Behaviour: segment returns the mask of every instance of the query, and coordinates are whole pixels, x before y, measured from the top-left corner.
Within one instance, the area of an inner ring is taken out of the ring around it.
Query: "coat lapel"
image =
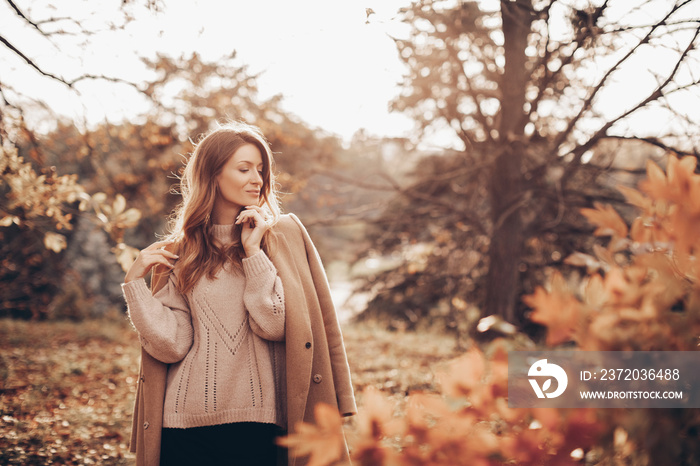
[[[289,235],[278,235],[276,247],[271,259],[284,285],[286,322],[286,364],[288,428],[290,432],[294,431],[296,423],[303,420],[306,407],[312,370],[313,342],[310,320],[304,290],[301,279],[304,274],[300,268],[305,264],[296,264],[293,251],[304,247],[303,242],[295,241],[299,238]]]

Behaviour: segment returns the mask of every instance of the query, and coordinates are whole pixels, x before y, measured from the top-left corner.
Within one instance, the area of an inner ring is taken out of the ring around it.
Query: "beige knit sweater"
[[[122,285],[131,321],[138,332],[143,346],[154,358],[169,364],[163,415],[163,427],[185,428],[236,422],[253,422],[274,423],[286,429],[285,324],[284,298],[282,284],[274,266],[264,252],[243,259],[243,275],[226,265],[212,280],[204,276],[185,297],[175,287],[178,273],[177,265],[167,284],[153,296],[143,278]],[[232,225],[215,225],[213,230],[216,238],[224,244],[231,241]]]

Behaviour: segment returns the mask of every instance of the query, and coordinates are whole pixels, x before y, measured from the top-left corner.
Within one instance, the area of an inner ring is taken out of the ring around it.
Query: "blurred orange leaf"
[[[624,221],[617,212],[609,205],[603,205],[597,202],[594,205],[595,209],[585,208],[581,209],[581,213],[593,224],[598,227],[594,232],[594,236],[610,236],[623,238],[627,236],[628,228]]]
[[[651,207],[651,200],[638,190],[625,186],[620,186],[616,187],[624,196],[627,202],[641,209],[646,210]]]
[[[476,348],[472,348],[464,355],[450,362],[446,371],[439,374],[438,378],[441,384],[443,393],[449,396],[456,397],[464,397],[470,395],[474,386],[481,385],[486,370],[485,359],[482,353]]]
[[[539,323],[547,327],[547,344],[551,346],[567,341],[572,336],[577,325],[581,309],[581,304],[566,288],[566,284],[560,272],[555,271],[551,280],[551,293],[542,287],[537,287],[534,293],[523,297],[523,301],[534,310],[530,317],[532,321]]]
[[[342,419],[336,408],[324,403],[318,403],[315,407],[314,412],[315,424],[301,422],[297,424],[295,433],[279,439],[278,444],[289,448],[295,457],[310,455],[308,466],[326,466],[340,459],[344,442],[342,427]]]
[[[639,184],[641,190],[652,196],[654,199],[668,199],[669,197],[668,182],[665,174],[661,168],[657,164],[650,160],[648,160],[646,164],[647,174],[647,178]]]

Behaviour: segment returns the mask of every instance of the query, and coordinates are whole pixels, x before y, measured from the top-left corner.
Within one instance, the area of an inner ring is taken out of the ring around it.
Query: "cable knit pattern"
[[[212,278],[203,277],[185,298],[176,290],[177,266],[165,286],[153,296],[142,278],[122,285],[132,323],[138,332],[144,349],[159,361],[169,363],[162,426],[182,428],[237,422],[255,422],[274,423],[286,429],[285,324],[284,294],[281,281],[273,264],[264,252],[243,259],[243,275],[227,265]],[[230,241],[231,225],[214,225],[213,233],[224,244]]]

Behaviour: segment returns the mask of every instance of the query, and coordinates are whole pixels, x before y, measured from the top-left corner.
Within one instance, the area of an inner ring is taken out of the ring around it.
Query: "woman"
[[[214,130],[201,140],[187,163],[181,182],[182,204],[177,208],[170,237],[143,249],[126,275],[123,289],[133,326],[137,329],[143,350],[131,442],[139,465],[202,464],[276,464],[275,437],[285,430],[293,432],[298,421],[313,422],[313,406],[320,401],[337,407],[344,416],[357,413],[343,341],[322,264],[306,230],[294,214],[280,215],[275,190],[271,151],[259,128],[236,122]],[[143,279],[152,268],[151,291]],[[289,464],[303,465],[303,460],[289,458]]]

